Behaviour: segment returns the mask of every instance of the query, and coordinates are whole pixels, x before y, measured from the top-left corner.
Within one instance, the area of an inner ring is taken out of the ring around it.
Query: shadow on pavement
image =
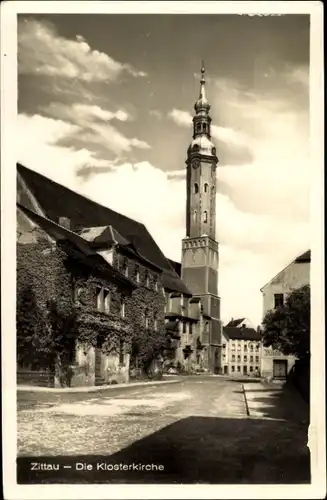
[[[283,419],[308,426],[310,419],[310,407],[303,399],[296,389],[290,384],[286,384],[279,389],[267,387],[262,390],[255,390],[252,394],[252,402],[247,402],[250,404],[253,402],[260,405],[259,408],[262,417],[268,418]],[[267,395],[265,398],[265,392]]]
[[[247,419],[196,417],[190,417],[179,420],[109,456],[84,455],[74,456],[36,457],[18,457],[17,478],[19,484],[54,483],[138,483],[167,484],[172,483],[247,484],[297,484],[310,482],[310,461],[305,427],[294,423],[260,419]],[[31,463],[59,464],[60,469],[56,471],[31,470]],[[135,470],[137,464],[163,466],[164,470]],[[89,470],[76,470],[76,463],[84,464]],[[123,466],[132,468],[135,463],[134,470],[123,470]],[[118,470],[112,470],[115,463]],[[64,464],[72,468],[63,468]]]

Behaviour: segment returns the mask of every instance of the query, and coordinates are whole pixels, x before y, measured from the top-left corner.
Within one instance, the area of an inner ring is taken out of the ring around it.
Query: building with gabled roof
[[[278,273],[268,282],[261,289],[263,300],[263,318],[269,310],[277,308],[285,303],[287,295],[294,290],[306,285],[310,284],[310,275],[311,251],[307,250],[294,259],[294,260]],[[264,347],[261,362],[261,372],[263,377],[271,379],[281,380],[285,379],[292,368],[296,360],[295,356],[285,356],[280,352],[269,347]]]
[[[236,324],[230,326],[231,321],[227,326],[223,327],[222,342],[222,359],[221,361],[223,374],[234,375],[238,375],[259,376],[262,351],[261,336],[260,331],[245,325],[239,327],[236,320]]]
[[[90,267],[93,272],[103,272],[123,288],[126,280],[131,282],[131,295],[135,297],[140,284],[138,268],[143,268],[146,290],[151,282],[163,300],[162,311],[155,310],[156,318],[150,318],[148,310],[143,303],[144,329],[159,322],[161,316],[165,317],[167,334],[173,340],[174,350],[171,356],[187,370],[197,366],[212,371],[219,371],[221,340],[220,299],[218,292],[218,244],[215,237],[216,170],[218,162],[216,151],[211,139],[211,118],[209,114],[210,106],[205,94],[204,67],[201,71],[200,93],[194,107],[195,111],[193,133],[193,139],[187,151],[187,184],[186,236],[182,243],[182,258],[180,263],[167,259],[145,226],[141,223],[100,204],[18,163],[17,168],[17,241],[20,246],[38,244],[40,235],[49,240],[50,246],[57,246],[82,265]],[[95,306],[105,308],[104,298],[107,289],[100,285],[101,295]],[[117,294],[124,293],[117,288]],[[102,375],[97,378],[107,379]]]
[[[253,324],[246,318],[241,318],[235,319],[233,318],[224,326],[229,327],[235,327],[240,328],[245,326],[249,328],[253,328]]]

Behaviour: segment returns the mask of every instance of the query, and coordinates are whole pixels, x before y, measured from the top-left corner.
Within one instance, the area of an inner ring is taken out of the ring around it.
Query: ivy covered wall
[[[33,370],[46,370],[54,376],[57,385],[65,386],[95,384],[98,370],[98,383],[125,382],[129,380],[130,362],[131,358],[133,368],[148,375],[153,374],[155,363],[163,348],[166,338],[164,324],[164,297],[159,273],[120,252],[114,252],[114,267],[122,273],[131,283],[124,283],[109,278],[70,257],[59,247],[42,236],[42,232],[38,232],[37,238],[32,239],[24,238],[25,244],[17,243],[17,355],[18,365]],[[105,310],[99,310],[98,296],[101,289],[105,289],[110,296],[110,301]],[[124,304],[124,314],[122,314],[122,300]]]

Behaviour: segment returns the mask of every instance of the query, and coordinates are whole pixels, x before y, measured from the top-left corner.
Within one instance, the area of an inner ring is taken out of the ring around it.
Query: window
[[[156,280],[154,285],[155,291],[158,291],[158,283]]]
[[[96,292],[97,306],[97,310],[103,312],[104,310],[103,292],[103,289],[100,287],[96,287]]]
[[[226,344],[223,344],[223,349],[226,349]]]
[[[204,192],[207,193],[208,191],[208,185],[206,182],[204,185]]]
[[[255,360],[258,364],[259,360],[259,356],[256,356],[255,359]]]
[[[121,340],[120,339],[119,346],[119,364],[124,364],[124,342]]]
[[[205,123],[203,123],[203,132],[206,133],[207,131],[207,124]]]
[[[241,356],[239,354],[237,357],[238,362],[242,361],[241,360]]]
[[[136,270],[135,279],[138,284],[140,281],[140,274],[139,270]]]
[[[255,368],[256,371],[259,371],[259,367],[257,365]]]
[[[241,371],[240,368],[242,367],[238,366],[237,367],[237,371],[240,372]]]
[[[241,345],[239,342],[237,347],[238,351],[241,351]]]
[[[193,332],[193,326],[191,322],[189,325],[189,333],[192,334]]]
[[[122,296],[121,301],[120,311],[121,317],[123,317],[124,319],[125,315],[125,300]]]
[[[244,362],[247,362],[247,356],[245,355],[243,359],[244,359]]]
[[[146,274],[146,287],[149,287],[150,281],[149,274]]]
[[[148,329],[149,327],[149,315],[147,307],[144,311],[144,320],[145,328]]]
[[[256,344],[255,349],[257,351],[259,351],[259,346],[260,348],[259,344]]]
[[[186,322],[183,322],[182,325],[182,332],[185,333],[186,333]]]
[[[199,132],[201,131],[201,123],[197,123],[196,127],[196,131]]]
[[[235,361],[235,355],[232,355],[232,361],[236,362]]]
[[[253,366],[250,366],[249,369],[250,372],[253,372]]]
[[[103,290],[104,302],[104,311],[107,313],[109,313],[110,309],[110,294],[109,290],[105,289]]]
[[[235,367],[233,364],[231,367],[232,372],[235,372]]]
[[[203,220],[204,223],[207,223],[208,221],[208,215],[207,211],[204,211]]]
[[[282,306],[283,306],[284,302],[284,295],[282,294],[274,294],[274,307],[276,308]]]
[[[250,351],[253,352],[254,348],[253,349],[253,344],[250,344],[249,348],[250,346]]]
[[[232,343],[231,348],[232,352],[233,351],[235,350],[235,345],[236,344]]]
[[[244,373],[245,375],[247,372],[247,366],[245,366],[243,367]]]
[[[248,348],[247,344],[244,344],[244,352],[247,352]]]
[[[196,222],[197,220],[197,212],[198,211],[194,210],[193,215],[193,221]]]
[[[207,334],[209,331],[209,323],[207,320],[205,323],[205,328],[204,330]]]
[[[199,187],[197,183],[194,183],[194,194],[198,194],[199,190]]]
[[[253,356],[250,356],[250,361],[252,364],[253,360]]]

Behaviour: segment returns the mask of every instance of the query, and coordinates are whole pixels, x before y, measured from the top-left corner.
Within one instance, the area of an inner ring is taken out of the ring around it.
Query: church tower
[[[204,322],[207,327],[207,331],[201,333],[201,342],[207,346],[209,369],[217,371],[220,357],[218,350],[221,340],[220,301],[218,294],[218,264],[219,260],[218,245],[216,238],[216,177],[218,161],[215,147],[211,139],[211,127],[210,106],[206,96],[204,68],[202,63],[199,97],[194,106],[195,114],[193,118],[193,139],[188,149],[186,162],[187,172],[186,235],[182,242],[182,279],[196,298],[201,299]]]

